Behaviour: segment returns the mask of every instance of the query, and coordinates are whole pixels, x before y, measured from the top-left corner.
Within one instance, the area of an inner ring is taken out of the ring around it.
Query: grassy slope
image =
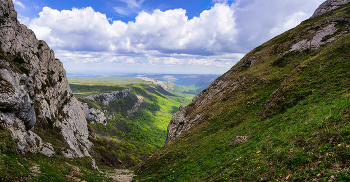
[[[0,181],[66,181],[70,181],[64,176],[70,174],[71,168],[66,163],[73,165],[81,169],[81,172],[83,175],[77,177],[83,180],[90,181],[112,181],[112,178],[107,178],[102,174],[95,170],[91,168],[92,163],[89,157],[87,157],[76,159],[68,159],[60,156],[56,156],[52,158],[50,158],[40,154],[34,155],[33,154],[21,155],[17,153],[15,144],[11,137],[10,133],[5,128],[0,125],[0,171],[1,169],[0,177]],[[102,170],[106,170],[104,167]]]
[[[232,69],[242,76],[247,78],[244,85],[234,94],[226,93],[223,100],[214,99],[209,103],[210,109],[206,112],[207,120],[198,126],[186,132],[179,138],[159,150],[139,168],[142,173],[137,178],[152,181],[200,181],[204,180],[213,181],[252,181],[284,179],[299,181],[316,179],[321,180],[327,180],[335,178],[339,181],[350,180],[350,174],[348,170],[350,165],[350,114],[350,52],[350,34],[322,47],[316,51],[277,55],[290,49],[291,45],[307,37],[315,35],[302,32],[309,27],[325,23],[324,18],[349,16],[349,4],[333,12],[312,20],[307,20],[297,27],[275,38],[250,52],[247,56],[259,55],[261,59],[252,67],[248,69],[242,65],[242,61]],[[227,146],[233,136],[250,135],[249,141],[241,145]],[[264,105],[275,91],[277,100],[272,107],[266,109]],[[262,118],[262,113],[268,113],[268,117]],[[341,28],[345,24],[339,23],[336,27]],[[203,111],[194,109],[194,113]],[[238,77],[231,77],[232,81]],[[300,63],[298,67],[294,66]]]
[[[179,106],[188,104],[193,95],[186,95],[187,98],[175,96],[163,95],[150,83],[139,79],[131,78],[103,77],[105,78],[81,78],[69,79],[71,88],[75,96],[79,97],[93,94],[110,92],[129,88],[132,92],[127,98],[117,101],[106,106],[99,102],[93,103],[88,103],[90,106],[113,113],[115,117],[108,121],[106,126],[99,124],[89,124],[89,127],[92,132],[96,133],[99,139],[89,139],[94,142],[96,150],[101,156],[95,156],[100,164],[106,164],[111,166],[118,167],[118,161],[110,160],[113,158],[119,158],[127,168],[128,167],[135,165],[144,160],[159,148],[163,146],[166,138],[167,125],[172,116],[177,110]],[[137,112],[131,116],[127,113],[136,103],[137,96],[142,97],[142,102]]]

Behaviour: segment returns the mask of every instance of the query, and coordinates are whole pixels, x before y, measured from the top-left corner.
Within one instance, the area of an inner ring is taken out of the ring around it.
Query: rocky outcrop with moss
[[[335,9],[340,7],[340,6],[350,2],[350,0],[328,0],[326,1],[320,5],[311,17],[311,18],[315,18],[331,11]]]
[[[61,62],[56,58],[54,53],[45,42],[37,39],[33,31],[18,22],[17,15],[12,0],[1,0],[0,3],[0,109],[0,122],[9,130],[17,145],[17,149],[22,153],[32,152],[35,153],[41,153],[50,156],[57,154],[72,158],[78,157],[89,156],[89,151],[92,145],[88,138],[88,129],[84,111],[79,101],[73,96],[66,77],[66,73]]]
[[[107,123],[107,119],[104,113],[98,109],[97,108],[89,107],[87,103],[85,103],[81,102],[85,111],[86,118],[88,121],[89,119],[91,124],[99,123],[103,125],[106,125]]]
[[[110,102],[114,102],[120,100],[120,99],[124,99],[126,97],[130,94],[130,90],[129,89],[125,89],[121,91],[117,91],[110,93],[106,93],[98,94],[81,98],[83,100],[87,100],[93,102],[100,102],[104,104],[102,105],[109,105]]]

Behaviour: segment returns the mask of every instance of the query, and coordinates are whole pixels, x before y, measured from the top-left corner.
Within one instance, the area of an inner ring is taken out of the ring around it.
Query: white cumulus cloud
[[[221,4],[217,4],[211,8],[201,13],[199,17],[195,17],[189,20],[186,14],[186,10],[181,9],[177,9],[165,11],[155,10],[152,13],[142,12],[135,18],[135,22],[126,23],[119,21],[114,21],[110,24],[106,15],[96,12],[90,7],[82,9],[76,9],[60,11],[45,7],[38,18],[33,19],[30,24],[30,28],[34,30],[39,38],[45,40],[52,46],[57,49],[81,51],[112,51],[116,53],[158,54],[179,53],[194,55],[210,55],[227,51],[227,47],[232,46],[235,42],[235,37],[237,33],[232,9],[228,6]]]
[[[80,9],[73,8],[72,10],[66,10],[60,11],[52,9],[48,7],[44,7],[42,12],[40,13],[40,17],[32,20],[29,27],[35,32],[39,38],[47,41],[49,45],[59,49],[77,51],[106,51],[112,49],[114,45],[112,42],[114,38],[119,37],[126,30],[126,24],[120,21],[115,21],[111,25],[105,15],[94,11],[91,7]]]
[[[203,11],[198,17],[188,18],[184,9],[173,9],[162,11],[157,9],[152,12],[140,11],[134,21],[129,22],[115,21],[90,7],[85,8],[59,11],[45,6],[37,18],[31,20],[29,26],[36,34],[38,38],[44,40],[57,52],[57,56],[70,66],[79,63],[87,65],[104,62],[109,69],[116,68],[112,64],[120,64],[135,65],[131,69],[144,69],[156,66],[163,65],[162,69],[179,66],[174,69],[191,71],[195,68],[201,68],[202,72],[223,73],[232,66],[250,50],[275,36],[295,26],[312,15],[313,11],[325,0],[312,0],[308,1],[300,0],[238,0],[229,5],[227,0],[212,0],[216,3],[209,9]],[[118,0],[125,3],[127,7],[114,8],[120,14],[129,15],[131,9],[136,10],[141,7],[144,1],[128,0]]]

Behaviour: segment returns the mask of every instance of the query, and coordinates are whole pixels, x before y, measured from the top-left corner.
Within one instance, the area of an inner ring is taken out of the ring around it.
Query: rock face
[[[92,145],[88,138],[88,133],[87,124],[84,111],[79,101],[73,97],[66,77],[66,73],[61,62],[55,58],[54,51],[50,49],[46,43],[37,39],[33,31],[18,22],[17,15],[11,0],[0,0],[0,88],[0,111],[1,123],[8,128],[17,144],[18,150],[23,153],[29,152],[38,153],[42,153],[49,156],[53,156],[55,152],[51,144],[45,142],[36,134],[34,129],[39,125],[49,126],[55,131],[62,135],[69,148],[64,149],[68,157],[78,157],[89,156],[89,151]]]
[[[173,82],[169,81],[161,81],[155,80],[145,77],[135,77],[140,79],[142,80],[151,82],[156,85],[160,86],[165,90],[172,90],[174,88],[175,84]],[[165,78],[167,78],[166,75]]]
[[[328,0],[326,1],[319,6],[311,17],[311,18],[315,18],[322,15],[335,9],[341,6],[342,5],[350,2],[350,0]]]
[[[249,138],[249,136],[237,136],[233,138],[228,145],[231,146],[237,144],[239,144],[247,142]]]
[[[98,94],[82,98],[80,99],[84,100],[88,100],[94,102],[98,101],[104,104],[105,105],[109,105],[110,102],[113,102],[118,100],[123,99],[129,95],[130,94],[130,90],[129,89],[125,89],[121,91],[117,91],[110,93],[106,93]]]
[[[167,131],[168,134],[167,137],[165,144],[166,144],[173,140],[179,136],[180,136],[183,130],[183,128],[187,122],[186,115],[186,111],[184,106],[180,106],[178,112],[175,113],[172,118],[168,126]]]
[[[98,109],[92,108],[94,107],[89,108],[88,104],[82,102],[83,107],[85,111],[86,119],[90,120],[91,122],[91,124],[99,123],[103,125],[106,125],[107,123],[106,119],[107,119],[104,113]]]
[[[335,26],[335,24],[331,24],[318,31],[317,32],[313,39],[309,40],[305,39],[293,45],[290,51],[293,51],[298,50],[296,51],[312,50],[318,49],[321,45],[334,41],[336,38],[337,37],[332,37],[325,41],[322,41],[326,36],[334,34],[337,30],[337,29]]]
[[[0,121],[4,126],[8,128],[12,135],[12,138],[16,141],[17,147],[18,150],[23,154],[28,153],[26,152],[31,152],[35,154],[37,153],[41,153],[47,156],[52,157],[55,155],[54,149],[50,143],[46,143],[42,141],[42,140],[38,135],[31,131],[26,131],[25,128],[24,122],[18,118],[12,113],[2,113],[1,116]]]
[[[111,119],[114,117],[109,115],[110,116],[106,117],[105,113],[97,108],[91,107],[85,102],[91,101],[89,102],[100,102],[104,105],[106,106],[113,102],[126,98],[130,93],[130,89],[125,89],[121,91],[117,91],[110,93],[105,93],[93,95],[81,98],[79,98],[85,112],[86,119],[92,124],[99,123],[103,125],[107,125],[107,119]]]

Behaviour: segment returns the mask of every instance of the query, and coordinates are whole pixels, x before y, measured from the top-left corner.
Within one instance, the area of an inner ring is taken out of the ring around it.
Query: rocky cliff
[[[125,89],[121,91],[117,91],[110,93],[106,93],[98,94],[81,98],[83,100],[88,100],[94,102],[98,101],[99,102],[103,103],[105,105],[109,105],[110,102],[114,102],[118,100],[123,99],[129,95],[130,94],[130,90],[129,89]]]
[[[102,111],[97,108],[92,107],[88,105],[88,103],[92,103],[99,102],[106,106],[113,102],[126,98],[130,93],[130,89],[126,89],[119,91],[115,91],[111,93],[106,93],[98,94],[80,98],[81,103],[83,106],[85,113],[86,117],[91,123],[92,124],[99,123],[103,125],[107,125],[107,119],[111,119],[115,116],[111,115],[107,118],[105,115],[106,110]]]
[[[17,145],[17,149],[22,153],[32,152],[33,153],[41,153],[50,156],[58,154],[71,158],[89,156],[89,151],[93,144],[88,139],[88,129],[84,111],[79,101],[73,96],[66,77],[66,73],[61,62],[56,58],[53,50],[51,50],[45,42],[37,39],[33,31],[18,22],[16,12],[12,0],[1,0],[0,3],[0,109],[0,122],[10,131],[13,138]]]

